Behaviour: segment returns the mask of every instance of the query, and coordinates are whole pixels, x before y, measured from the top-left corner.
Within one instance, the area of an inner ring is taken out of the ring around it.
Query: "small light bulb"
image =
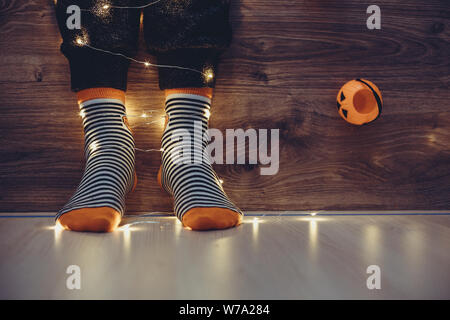
[[[205,77],[207,81],[212,80],[214,76],[214,72],[213,74],[212,70],[208,70],[204,72],[204,77]]]
[[[99,1],[92,9],[91,11],[99,17],[103,19],[104,17],[104,19],[108,18],[110,14],[109,10],[111,7],[111,6],[108,2],[110,1]]]
[[[85,44],[85,43],[81,37],[79,37],[76,39],[76,43],[81,46]]]
[[[159,151],[164,152],[164,149],[162,148],[159,149],[161,150]]]
[[[310,215],[312,216],[314,216],[318,213],[316,212],[311,212]]]
[[[149,62],[145,61],[144,64],[147,68],[148,67],[151,65]]]
[[[61,231],[65,229],[62,225],[59,220],[57,220],[54,227],[54,230],[57,232]]]
[[[81,110],[79,114],[83,119],[85,116],[85,111],[83,110]]]
[[[224,183],[224,180],[223,179],[219,179],[219,183],[222,184]]]
[[[149,116],[145,113],[144,113],[140,116],[143,118],[147,118]]]
[[[209,119],[211,114],[209,110],[206,109],[204,112],[204,115]]]
[[[92,151],[96,151],[98,149],[98,145],[97,142],[93,142],[90,146],[90,150]]]

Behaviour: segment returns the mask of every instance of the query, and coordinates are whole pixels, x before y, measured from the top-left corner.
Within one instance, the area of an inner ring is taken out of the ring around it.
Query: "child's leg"
[[[183,68],[159,68],[159,87],[165,91],[166,97],[165,107],[168,119],[162,139],[162,164],[158,178],[162,187],[174,197],[174,208],[175,212],[184,225],[195,230],[222,229],[239,225],[242,220],[242,213],[230,200],[225,193],[219,179],[207,159],[202,156],[207,144],[202,138],[207,130],[218,57],[230,44],[231,32],[228,22],[228,2],[216,0],[195,0],[183,3],[164,0],[144,10],[144,28],[146,41],[149,51],[157,56],[158,65],[175,65]],[[186,141],[173,138],[181,132],[188,133],[191,137],[188,148],[193,151],[190,161],[181,163],[177,162],[176,156],[185,146]],[[195,128],[200,128],[200,137],[195,135]],[[204,159],[199,163],[195,161],[196,156]],[[189,69],[201,71],[196,72]]]
[[[132,189],[136,182],[134,170],[135,159],[134,150],[134,141],[126,122],[125,97],[129,61],[121,57],[94,50],[88,46],[123,53],[131,57],[136,53],[139,28],[139,10],[111,10],[109,19],[100,19],[91,12],[82,10],[82,29],[69,30],[66,26],[67,10],[68,5],[76,4],[83,9],[90,9],[97,1],[73,1],[61,0],[56,3],[56,15],[63,40],[61,50],[68,60],[70,66],[72,90],[77,92],[79,106],[84,128],[86,165],[82,179],[75,193],[68,202],[58,213],[56,218],[61,225],[68,230],[81,231],[106,232],[113,231],[118,225],[124,211],[125,195]],[[118,0],[111,3],[117,5],[130,5],[132,1]]]

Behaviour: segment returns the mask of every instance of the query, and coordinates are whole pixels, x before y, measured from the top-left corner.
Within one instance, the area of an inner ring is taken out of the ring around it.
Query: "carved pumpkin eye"
[[[345,96],[343,92],[342,90],[339,98],[341,103],[345,100],[346,97]],[[339,110],[341,106],[342,105],[338,102],[340,101],[337,101],[337,109]]]
[[[343,114],[346,119],[347,117],[348,111],[346,109],[342,109],[342,114]]]

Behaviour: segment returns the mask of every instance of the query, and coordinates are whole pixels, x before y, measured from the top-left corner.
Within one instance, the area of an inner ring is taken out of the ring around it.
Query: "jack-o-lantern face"
[[[381,113],[383,104],[381,94],[378,88],[370,81],[363,79],[357,79],[348,82],[342,87],[337,96],[337,105],[338,111],[342,118],[348,122],[353,124],[360,125],[374,121]]]

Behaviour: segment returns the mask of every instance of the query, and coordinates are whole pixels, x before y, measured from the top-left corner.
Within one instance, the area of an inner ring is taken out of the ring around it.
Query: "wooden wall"
[[[369,209],[450,209],[450,65],[450,6],[447,0],[431,0],[375,1],[381,7],[382,30],[366,29],[366,9],[372,2],[353,0],[337,1],[233,0],[231,13],[234,39],[220,66],[211,119],[211,128],[280,128],[280,170],[276,176],[260,176],[258,165],[219,165],[215,168],[225,182],[224,186],[231,198],[244,210]],[[2,119],[0,129],[0,211],[56,211],[65,203],[79,182],[83,167],[83,136],[75,96],[70,90],[68,64],[59,51],[60,41],[51,0],[0,0],[0,105]],[[371,80],[381,88],[385,104],[382,116],[375,123],[362,127],[350,126],[337,114],[335,98],[340,86],[349,80],[360,77]],[[128,212],[171,211],[171,199],[159,189],[155,180],[160,163],[159,154],[137,152],[138,188],[127,200]],[[128,112],[134,115],[151,108],[157,118],[163,115],[163,94],[158,90],[156,70],[132,64],[129,73]],[[161,124],[143,125],[141,119],[131,119],[138,148],[158,148],[162,129]],[[147,57],[142,40],[138,58]]]

